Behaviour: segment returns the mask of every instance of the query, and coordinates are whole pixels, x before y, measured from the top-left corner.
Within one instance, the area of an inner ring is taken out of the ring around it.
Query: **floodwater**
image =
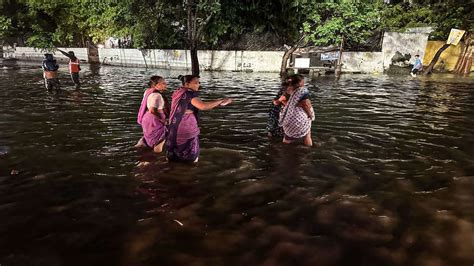
[[[75,90],[63,65],[61,78],[64,90],[50,93],[43,88],[41,71],[35,64],[20,63],[0,69],[0,265],[323,265],[472,265],[474,261],[474,79],[447,75],[423,77],[372,75],[344,75],[337,81],[332,77],[320,77],[308,83],[316,113],[312,131],[315,147],[289,146],[267,139],[265,129],[270,102],[280,87],[277,73],[202,73],[202,99],[230,97],[235,101],[232,105],[201,113],[201,155],[198,165],[168,164],[163,156],[131,148],[142,135],[135,118],[146,80],[152,75],[163,75],[169,80],[169,92],[178,85],[177,72],[132,68],[83,66],[81,90]]]

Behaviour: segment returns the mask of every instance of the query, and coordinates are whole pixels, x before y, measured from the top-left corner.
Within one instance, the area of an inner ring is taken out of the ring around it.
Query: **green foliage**
[[[117,16],[115,18],[115,24],[119,26],[112,30],[112,35],[118,37],[131,37],[135,48],[145,49],[158,47],[163,48],[168,48],[183,42],[183,38],[184,34],[182,29],[184,12],[181,1],[157,1],[135,0],[125,4],[121,4],[118,8]]]
[[[307,41],[316,45],[338,45],[344,36],[348,48],[356,48],[362,46],[375,32],[386,30],[402,31],[409,27],[430,26],[434,29],[430,38],[445,40],[451,28],[470,30],[474,29],[473,6],[463,0],[449,0],[445,1],[429,0],[398,1],[401,3],[386,5],[382,1],[318,0],[281,0],[271,1],[249,0],[195,0],[197,11],[197,26],[201,48],[217,48],[225,41],[237,40],[243,33],[271,33],[279,38],[282,44],[294,44],[301,36],[305,36]],[[59,0],[6,0],[0,2],[0,36],[1,40],[22,39],[29,45],[37,47],[68,46],[85,46],[87,42],[102,43],[110,37],[131,39],[133,47],[142,49],[155,48],[182,48],[186,47],[187,31],[187,11],[186,0]]]
[[[432,22],[433,14],[433,10],[426,6],[415,6],[411,7],[405,4],[398,4],[393,6],[388,6],[382,10],[381,15],[382,20],[380,25],[383,29],[388,30],[399,31],[404,30],[409,27],[417,27],[430,26],[434,23]]]
[[[368,2],[358,1],[342,1],[338,3],[333,2],[315,3],[311,3],[312,8],[308,6],[309,13],[306,20],[302,25],[302,32],[306,34],[307,40],[317,45],[325,46],[330,45],[339,44],[342,38],[345,38],[348,47],[356,46],[362,43],[368,38],[373,35],[374,30],[379,26],[379,5]]]
[[[430,38],[438,40],[446,40],[449,35],[450,30],[453,28],[468,30],[474,30],[474,26],[472,13],[468,12],[465,7],[461,6],[434,5],[433,9],[435,9],[433,19],[434,32],[431,33]],[[474,13],[474,10],[470,11]]]
[[[472,12],[474,12],[472,5],[469,5],[463,1],[416,1],[413,4],[401,3],[395,5],[387,6],[382,10],[381,17],[381,21],[380,25],[382,29],[387,30],[403,31],[407,28],[414,27],[428,26],[432,27],[434,31],[430,35],[430,39],[442,40],[446,40],[451,29],[455,28],[467,30],[474,30],[474,26]]]
[[[41,32],[36,32],[36,34],[34,34],[27,39],[26,45],[29,46],[38,48],[42,48],[46,49],[53,48],[54,46],[51,40],[46,33],[41,34]]]
[[[11,18],[5,17],[7,16],[0,15],[0,38],[4,38],[8,35],[11,30],[12,26]]]
[[[219,39],[219,37],[226,33],[227,29],[231,26],[231,22],[227,20],[221,16],[221,10],[222,6],[220,1],[210,0],[199,1],[197,8],[197,16],[197,27],[199,32],[201,33],[199,37],[200,42],[208,43],[211,45],[216,45]]]

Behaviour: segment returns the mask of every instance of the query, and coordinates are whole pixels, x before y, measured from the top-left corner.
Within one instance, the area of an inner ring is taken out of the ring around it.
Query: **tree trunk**
[[[197,31],[197,2],[194,0],[187,0],[187,12],[188,20],[187,22],[188,30],[187,34],[188,36],[187,40],[189,47],[191,58],[191,67],[193,75],[199,75],[200,71],[199,70],[199,64],[197,52],[197,44],[198,40]]]
[[[464,48],[460,55],[457,63],[455,67],[454,72],[458,74],[469,74],[471,70],[472,64],[472,59],[473,49],[472,45],[473,43],[472,34],[471,34],[466,37],[466,38],[464,42]]]
[[[425,71],[424,75],[428,75],[432,73],[434,67],[443,51],[447,49],[450,45],[445,43],[436,53]]]
[[[142,55],[145,65],[146,69],[148,69],[147,61],[146,60],[145,53],[143,49],[140,49],[140,51]]]
[[[282,76],[286,75],[287,71],[286,72],[287,64],[288,60],[291,56],[296,50],[297,49],[305,44],[306,42],[305,40],[307,33],[303,33],[298,40],[295,45],[291,47],[286,51],[285,52],[283,57],[282,60],[280,72],[280,76]]]
[[[280,75],[283,76],[287,73],[287,71],[288,59],[290,58],[294,51],[296,51],[297,47],[298,46],[294,46],[287,50],[286,50],[282,59],[281,67],[280,71]]]
[[[192,75],[198,75],[200,74],[199,63],[197,51],[197,49],[196,47],[192,47],[190,51],[191,59],[192,71]]]
[[[459,56],[456,64],[454,68],[454,72],[459,74],[459,71],[461,67],[464,62],[463,61],[465,60],[467,51],[468,51],[469,46],[465,44],[462,48],[461,52]]]
[[[86,43],[88,59],[88,62],[92,64],[93,63],[100,63],[98,51],[98,48],[94,45],[88,40],[87,39]]]
[[[335,75],[338,79],[342,71],[342,56],[344,41],[344,37],[342,37],[341,42],[339,53],[339,57],[338,58],[336,67],[335,71]]]

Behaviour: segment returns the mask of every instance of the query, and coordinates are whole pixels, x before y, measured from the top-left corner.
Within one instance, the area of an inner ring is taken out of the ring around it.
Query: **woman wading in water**
[[[143,131],[143,136],[135,147],[141,147],[146,146],[152,148],[154,152],[159,153],[162,151],[166,137],[166,129],[167,119],[169,115],[169,107],[168,100],[161,94],[167,89],[167,84],[164,78],[159,76],[152,76],[149,83],[150,88],[145,91],[138,114],[137,121],[142,127]]]
[[[173,92],[170,115],[169,134],[167,138],[167,158],[171,161],[197,162],[200,153],[199,138],[200,130],[198,126],[198,116],[199,110],[209,110],[219,106],[225,106],[233,101],[230,99],[221,99],[205,102],[199,98],[199,93],[200,83],[199,76],[191,75],[177,77],[182,82],[182,86]]]
[[[311,124],[314,119],[314,113],[313,108],[309,99],[309,91],[304,86],[304,77],[300,75],[292,75],[289,80],[289,85],[287,92],[291,95],[287,103],[283,109],[279,121],[281,126],[283,127],[284,135],[283,143],[289,144],[295,142],[296,140],[303,139],[304,145],[307,146],[312,146],[311,131]]]

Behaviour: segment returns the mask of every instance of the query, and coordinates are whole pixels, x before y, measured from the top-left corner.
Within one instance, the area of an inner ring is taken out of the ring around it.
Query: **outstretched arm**
[[[220,105],[226,105],[232,102],[232,100],[230,99],[220,99],[206,102],[202,101],[199,97],[196,97],[191,100],[191,104],[200,110],[209,110],[214,108]]]
[[[57,48],[56,47],[57,50],[70,59],[73,59],[71,55],[68,53]]]

